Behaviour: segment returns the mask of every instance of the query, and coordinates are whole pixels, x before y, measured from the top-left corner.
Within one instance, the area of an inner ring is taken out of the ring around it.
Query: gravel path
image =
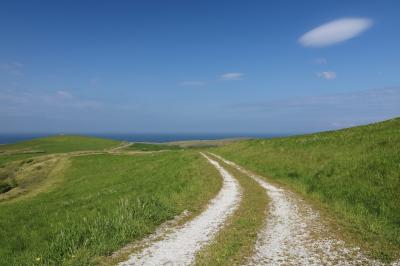
[[[162,239],[156,242],[152,243],[137,254],[133,254],[128,261],[118,264],[121,265],[188,265],[193,263],[196,253],[205,245],[211,241],[227,219],[238,207],[241,199],[241,192],[240,187],[236,179],[230,174],[217,162],[202,153],[202,154],[219,172],[223,179],[223,184],[221,189],[217,196],[211,201],[205,211],[195,218],[168,234]]]
[[[230,161],[224,159],[217,155],[211,154],[221,160],[257,181],[266,191],[270,199],[269,210],[266,219],[266,224],[263,230],[259,232],[254,255],[249,261],[249,265],[381,265],[378,261],[370,260],[356,247],[349,247],[342,241],[336,238],[335,236],[322,221],[317,211],[313,210],[311,206],[289,191],[270,184],[256,175]]]

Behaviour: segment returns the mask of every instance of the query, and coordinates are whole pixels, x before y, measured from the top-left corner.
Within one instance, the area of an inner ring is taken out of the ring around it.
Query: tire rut
[[[216,234],[222,227],[227,219],[238,208],[241,198],[241,190],[238,181],[220,165],[217,161],[213,160],[206,155],[201,153],[218,171],[223,179],[223,184],[221,189],[217,196],[211,200],[204,212],[203,212],[192,220],[179,227],[174,229],[161,240],[151,243],[138,253],[131,255],[129,260],[121,263],[118,265],[189,265],[193,263],[197,252],[204,246],[212,241]]]
[[[256,175],[240,166],[217,155],[210,153],[210,154],[257,181],[259,185],[263,187],[270,198],[269,208],[264,229],[259,232],[254,254],[249,261],[248,265],[384,265],[380,262],[369,258],[357,247],[350,247],[343,241],[337,238],[323,221],[319,213],[303,200],[299,198],[296,194],[284,189],[273,185]]]

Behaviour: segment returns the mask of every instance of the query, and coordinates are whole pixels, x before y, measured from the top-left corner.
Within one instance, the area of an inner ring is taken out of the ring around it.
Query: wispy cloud
[[[15,91],[9,90],[7,91],[0,92],[0,112],[4,115],[11,115],[39,113],[43,111],[45,113],[52,112],[56,112],[61,109],[67,110],[82,109],[95,109],[100,107],[104,104],[95,100],[89,99],[83,99],[74,95],[70,92],[66,90],[60,90],[53,92],[36,93],[31,91]]]
[[[325,71],[317,73],[317,76],[324,79],[329,80],[337,79],[336,78],[337,76],[335,72],[331,71]]]
[[[231,73],[226,73],[222,74],[219,78],[221,80],[241,80],[243,78],[244,74],[245,73],[235,72],[229,72]]]
[[[219,76],[218,76],[216,80],[207,80],[209,81],[201,80],[188,80],[182,81],[178,84],[181,86],[191,86],[195,87],[198,86],[203,86],[209,84],[211,84],[218,81],[233,81],[242,80],[244,76],[244,73],[238,72],[226,72],[228,73],[224,73]]]
[[[206,85],[207,82],[206,81],[196,80],[190,80],[188,81],[183,81],[179,84],[182,86],[199,86]]]
[[[355,37],[359,35],[366,30],[371,27],[373,23],[371,19],[361,18],[341,18],[322,25],[315,28],[302,35],[299,39],[300,44],[306,47],[322,47],[331,45],[339,43]]]
[[[18,62],[10,62],[12,63],[8,63],[0,64],[0,70],[4,71],[9,74],[17,76],[19,76],[23,75],[23,74],[22,70],[24,66],[22,63]]]
[[[291,129],[295,125],[307,131],[334,129],[373,122],[392,118],[400,115],[400,87],[395,87],[391,88],[386,88],[365,90],[339,94],[333,94],[329,95],[270,101],[250,102],[239,104],[231,105],[227,107],[235,117],[244,116],[248,119],[252,119],[266,125],[265,130],[272,130],[276,128],[279,130]]]
[[[73,98],[72,94],[70,92],[63,90],[59,90],[54,94],[58,97],[64,99],[69,99]]]
[[[324,65],[328,63],[327,59],[322,57],[318,58],[315,58],[313,62],[318,65]]]

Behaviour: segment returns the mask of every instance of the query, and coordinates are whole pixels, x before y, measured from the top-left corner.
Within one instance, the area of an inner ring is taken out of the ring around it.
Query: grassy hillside
[[[365,244],[376,257],[389,260],[395,256],[399,256],[400,246],[400,118],[366,126],[356,127],[343,130],[285,138],[250,140],[237,142],[214,150],[215,152],[248,168],[262,175],[293,188],[311,200],[320,205],[339,220],[345,233],[350,233],[349,238],[355,238],[358,243]]]
[[[82,136],[76,136],[60,135],[58,136],[54,136],[42,138],[35,139],[27,141],[20,142],[13,144],[4,145],[0,145],[0,154],[6,152],[13,152],[17,153],[32,152],[53,153],[70,152],[74,151],[93,150],[101,150],[114,147],[118,145],[121,141],[117,141],[108,139],[90,137]]]
[[[117,147],[122,142],[106,139],[85,137],[83,136],[51,136],[53,137],[40,138],[7,145],[0,145],[0,201],[6,198],[14,197],[15,195],[19,195],[25,192],[35,184],[39,184],[39,181],[44,180],[51,170],[51,169],[57,162],[56,158],[53,159],[44,157],[43,155],[80,151],[97,151]],[[1,194],[17,187],[19,189],[14,189],[12,193],[6,196]],[[33,160],[34,157],[43,159]]]
[[[170,150],[177,150],[182,149],[182,148],[176,145],[159,144],[145,143],[133,143],[127,148],[133,150],[147,151],[151,151]]]
[[[169,152],[163,153],[131,156],[125,155],[90,155],[71,158],[71,166],[58,174],[58,186],[28,199],[0,202],[0,265],[31,265],[38,264],[61,265],[91,265],[93,257],[109,254],[129,242],[142,237],[151,232],[160,224],[187,209],[196,213],[220,189],[221,181],[217,172],[198,153],[188,152]]]

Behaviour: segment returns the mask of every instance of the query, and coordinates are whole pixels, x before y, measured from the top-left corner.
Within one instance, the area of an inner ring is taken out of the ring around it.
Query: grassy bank
[[[0,158],[6,153],[12,153],[7,155],[19,155],[23,154],[27,156],[34,154],[53,153],[71,152],[73,151],[100,150],[106,149],[118,146],[122,142],[113,140],[100,138],[88,137],[83,136],[63,135],[53,136],[25,141],[19,142],[14,144],[0,145]]]
[[[170,150],[178,150],[182,149],[182,148],[176,145],[159,144],[145,143],[134,143],[129,146],[128,147],[129,150],[149,151],[153,151]]]
[[[242,141],[218,148],[213,151],[255,172],[273,179],[289,186],[324,208],[339,221],[345,233],[349,233],[348,237],[367,248],[374,256],[384,260],[389,260],[399,256],[400,244],[400,119],[394,119],[380,123],[337,131],[285,138],[252,140]]]
[[[223,167],[236,177],[242,188],[242,201],[239,208],[227,222],[225,227],[219,232],[214,242],[199,253],[196,258],[196,265],[244,265],[246,261],[250,256],[253,251],[254,245],[256,241],[258,231],[259,231],[264,223],[265,219],[268,199],[264,189],[260,186],[254,180],[222,162],[220,162]]]
[[[117,155],[91,155],[71,158],[71,166],[64,172],[58,173],[60,179],[59,188],[41,192],[28,200],[10,201],[0,203],[0,265],[32,265],[39,264],[62,265],[84,265],[91,264],[94,257],[107,255],[128,243],[149,234],[160,224],[187,209],[193,212],[199,211],[208,200],[216,194],[221,185],[221,181],[215,169],[211,167],[197,153],[185,152],[170,152],[137,156]]]

